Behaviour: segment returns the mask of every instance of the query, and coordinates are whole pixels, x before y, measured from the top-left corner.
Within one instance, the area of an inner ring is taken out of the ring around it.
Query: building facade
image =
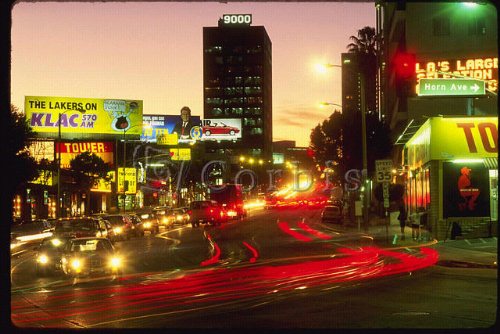
[[[217,27],[203,27],[203,54],[204,119],[236,118],[241,120],[242,130],[241,139],[236,141],[206,142],[207,153],[231,154],[232,156],[249,155],[266,159],[271,159],[272,153],[272,47],[270,38],[263,26],[252,26],[248,23],[226,23],[221,19]]]

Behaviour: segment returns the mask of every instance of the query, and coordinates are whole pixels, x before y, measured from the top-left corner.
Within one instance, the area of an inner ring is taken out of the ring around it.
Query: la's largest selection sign
[[[58,133],[59,129],[59,116],[61,121],[60,128],[62,133],[99,134],[114,134],[141,135],[142,127],[143,102],[139,100],[105,99],[54,97],[25,96],[25,112],[30,125],[36,133],[40,133],[49,134]]]

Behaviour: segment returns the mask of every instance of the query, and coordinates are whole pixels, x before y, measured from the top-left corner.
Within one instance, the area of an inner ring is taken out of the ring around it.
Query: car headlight
[[[59,239],[54,239],[50,241],[52,242],[51,243],[56,247],[60,246],[62,243]]]
[[[39,263],[44,264],[48,263],[49,259],[45,254],[43,254],[39,256],[37,260],[38,260]]]
[[[122,262],[121,258],[117,257],[113,257],[111,258],[109,263],[112,268],[117,268],[121,267]]]
[[[123,231],[121,227],[117,227],[113,229],[116,234],[119,234],[123,232],[121,231]]]
[[[81,261],[78,259],[73,259],[71,262],[71,267],[76,270],[77,270],[81,269],[82,265]]]
[[[148,219],[149,217],[149,215],[148,214],[144,214],[140,216],[142,220],[143,219]]]
[[[150,222],[146,222],[145,224],[144,222],[144,227],[146,228],[150,228],[151,227],[151,223]]]
[[[168,218],[164,217],[163,219],[162,217],[162,223],[166,223],[164,224],[168,223]]]
[[[177,215],[176,217],[177,221],[181,221],[183,219],[182,215]]]

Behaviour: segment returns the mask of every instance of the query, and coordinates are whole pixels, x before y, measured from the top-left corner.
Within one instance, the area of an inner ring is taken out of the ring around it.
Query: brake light
[[[192,210],[190,210],[187,212],[190,216],[192,214]]]

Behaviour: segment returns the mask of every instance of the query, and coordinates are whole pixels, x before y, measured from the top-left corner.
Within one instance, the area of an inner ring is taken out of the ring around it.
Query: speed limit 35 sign
[[[392,178],[392,160],[377,160],[375,161],[376,173],[376,181],[379,182],[390,182]]]

